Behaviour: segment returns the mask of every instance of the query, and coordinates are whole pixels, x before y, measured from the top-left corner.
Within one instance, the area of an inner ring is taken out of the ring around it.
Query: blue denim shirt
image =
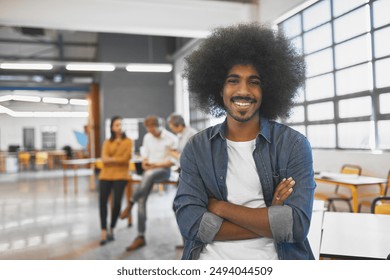
[[[270,225],[279,259],[314,259],[307,237],[310,224],[315,186],[311,146],[303,135],[287,126],[261,118],[260,131],[256,139],[256,145],[253,156],[259,176],[268,213]],[[174,202],[174,207],[178,224],[182,235],[186,240],[182,259],[198,259],[202,248],[213,241],[223,221],[221,217],[207,211],[208,197],[214,197],[219,200],[227,201],[227,192],[226,179],[228,160],[226,137],[226,119],[223,123],[206,129],[193,136],[187,144],[181,156],[181,170],[178,190]],[[283,206],[277,205],[271,206],[275,188],[281,180],[292,176],[296,183],[292,194],[285,201]]]

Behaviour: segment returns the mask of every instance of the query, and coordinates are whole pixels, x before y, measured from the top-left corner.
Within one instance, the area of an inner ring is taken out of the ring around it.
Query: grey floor
[[[52,171],[22,172],[13,174],[0,174],[0,259],[16,260],[21,259],[35,259],[39,260],[52,259],[95,260],[124,259],[149,260],[169,260],[180,259],[182,252],[174,247],[181,244],[181,237],[175,221],[172,209],[172,203],[176,189],[169,185],[164,193],[154,192],[150,195],[147,206],[148,216],[146,238],[147,246],[133,252],[126,252],[125,249],[137,235],[136,228],[136,206],[133,210],[133,226],[128,228],[126,220],[118,220],[115,233],[116,240],[108,243],[104,246],[99,246],[100,236],[100,225],[98,207],[98,191],[89,191],[89,170],[81,170],[79,178],[79,191],[77,195],[73,191],[73,180],[69,177],[68,184],[68,193],[64,194],[63,188],[62,170]]]

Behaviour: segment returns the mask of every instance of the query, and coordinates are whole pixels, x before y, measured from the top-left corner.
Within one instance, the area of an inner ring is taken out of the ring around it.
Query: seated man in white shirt
[[[177,137],[163,127],[163,120],[156,116],[149,116],[144,120],[144,125],[148,133],[144,136],[143,141],[144,155],[143,153],[142,167],[144,171],[141,183],[139,187],[133,194],[128,211],[131,211],[132,206],[136,203],[138,203],[138,235],[130,246],[125,249],[128,251],[133,251],[147,244],[144,237],[146,228],[146,202],[154,183],[160,182],[169,178],[170,176],[170,167],[174,164],[169,155],[169,151],[177,148]]]

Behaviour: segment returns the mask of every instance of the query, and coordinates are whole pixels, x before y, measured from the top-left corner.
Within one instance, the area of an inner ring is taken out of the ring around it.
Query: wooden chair
[[[30,165],[30,161],[31,157],[30,153],[26,152],[19,152],[18,157],[19,166],[19,170],[29,169]]]
[[[37,152],[35,156],[35,164],[36,166],[40,166],[44,167],[44,166],[48,167],[48,152]]]
[[[337,211],[335,204],[336,201],[343,201],[347,203],[349,207],[350,212],[354,212],[352,210],[352,203],[351,205],[352,197],[349,188],[342,186],[337,185],[335,188],[334,192],[316,192],[315,194],[315,198],[318,199],[326,201],[328,204],[328,209],[333,209],[333,211]],[[352,174],[361,175],[361,171],[362,169],[359,165],[346,164],[341,167],[340,173],[345,174]],[[348,193],[340,192],[340,189],[348,190]]]
[[[364,200],[360,202],[358,208],[358,212],[361,212],[361,209],[363,206],[370,207],[372,212],[373,207],[375,208],[376,203],[381,202],[381,200],[387,200],[386,197],[388,197],[387,194],[387,192],[390,187],[390,170],[389,170],[387,178],[387,183],[384,192],[384,196],[378,196],[378,194],[365,195],[368,197],[370,196],[375,198],[374,199],[373,201],[369,200]],[[386,205],[385,205],[381,207],[386,209]],[[384,199],[380,199],[381,197],[385,197]],[[390,204],[387,206],[390,207]],[[372,213],[374,213],[373,211]]]
[[[374,199],[371,205],[371,213],[378,214],[390,214],[390,196],[381,196]]]

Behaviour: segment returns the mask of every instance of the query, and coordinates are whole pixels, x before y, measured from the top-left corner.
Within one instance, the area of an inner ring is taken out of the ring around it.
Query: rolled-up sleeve
[[[280,205],[277,205],[269,207],[268,212],[268,216],[272,234],[273,232],[273,237],[276,242],[293,242],[293,218],[292,211],[291,207],[286,205],[282,206]]]

